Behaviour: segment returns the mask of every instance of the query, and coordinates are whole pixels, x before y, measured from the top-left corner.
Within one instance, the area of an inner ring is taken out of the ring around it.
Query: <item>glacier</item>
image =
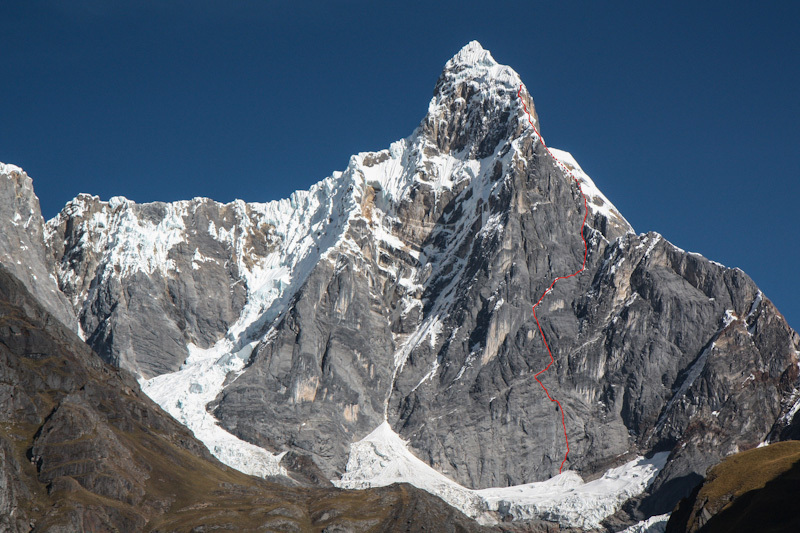
[[[352,445],[346,472],[340,480],[334,480],[335,485],[342,488],[357,489],[384,486],[394,483],[410,483],[440,497],[469,516],[484,524],[492,524],[506,517],[521,520],[539,519],[555,522],[564,527],[590,529],[599,528],[603,519],[615,513],[626,500],[643,492],[665,465],[669,452],[658,452],[648,459],[638,456],[622,465],[608,470],[599,478],[586,483],[575,471],[566,471],[545,481],[513,486],[475,490],[466,488],[440,473],[414,455],[404,440],[394,432],[388,422],[384,422],[371,433]]]

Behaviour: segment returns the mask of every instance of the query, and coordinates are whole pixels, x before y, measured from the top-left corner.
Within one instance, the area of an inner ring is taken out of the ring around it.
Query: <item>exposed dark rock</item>
[[[398,239],[424,252],[425,264],[364,237],[370,226],[351,227],[353,241],[362,245],[361,254],[339,253],[335,264],[321,261],[275,327],[277,333],[257,349],[248,370],[223,392],[214,411],[225,427],[243,438],[279,449],[298,449],[311,454],[330,477],[342,473],[348,444],[380,423],[380,404],[393,363],[386,355],[400,353],[404,342],[413,342],[402,370],[394,377],[387,413],[392,424],[431,465],[468,487],[502,486],[545,479],[557,472],[565,450],[560,421],[533,376],[549,362],[530,309],[553,278],[575,271],[581,263],[580,223],[584,208],[576,186],[536,141],[522,135],[520,150],[526,160],[502,166],[501,192],[468,210],[484,184],[476,179],[448,193],[418,182],[394,209],[403,223],[394,228]],[[747,275],[677,248],[656,234],[627,234],[623,218],[591,210],[585,232],[588,243],[587,270],[576,278],[560,281],[539,313],[557,363],[542,379],[565,408],[571,452],[567,466],[589,476],[616,464],[620,455],[675,450],[641,509],[647,515],[668,512],[711,466],[728,454],[759,444],[788,407],[784,405],[797,381],[797,336]],[[426,117],[421,127],[438,154],[478,154],[487,134],[471,129],[469,116],[482,114],[482,98],[465,97],[470,87],[448,87],[441,79],[442,107],[452,114]],[[412,318],[400,312],[404,292],[384,266],[391,265],[400,272],[420,271],[422,310]],[[508,144],[519,120],[519,112],[491,122]],[[347,405],[359,405],[359,420],[348,420],[342,415]],[[483,224],[494,216],[502,225],[497,232],[485,231]],[[467,124],[446,130],[428,125],[450,121]],[[462,237],[451,229],[459,225],[475,228]],[[426,322],[441,328],[433,335],[425,332]]]
[[[334,486],[319,468],[310,456],[299,454],[293,451],[289,451],[283,457],[280,464],[286,469],[290,477],[304,486],[329,487]]]
[[[187,346],[190,342],[201,348],[207,348],[221,338],[238,318],[247,297],[241,282],[241,266],[268,253],[274,237],[268,224],[249,225],[251,214],[247,205],[242,202],[224,205],[203,198],[175,204],[156,203],[139,205],[123,199],[102,202],[96,197],[82,195],[72,201],[50,224],[49,249],[58,268],[61,289],[75,305],[89,344],[107,361],[147,377],[177,370],[188,355]]]

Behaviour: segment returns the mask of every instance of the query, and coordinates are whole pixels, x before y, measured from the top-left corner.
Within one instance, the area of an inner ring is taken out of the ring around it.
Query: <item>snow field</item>
[[[334,485],[343,488],[360,489],[406,482],[440,497],[469,516],[485,524],[493,523],[497,516],[511,515],[516,519],[540,519],[556,522],[565,527],[592,529],[599,527],[602,520],[616,512],[626,500],[643,492],[666,463],[668,452],[657,453],[650,459],[638,457],[619,467],[610,469],[598,479],[585,483],[577,472],[567,471],[546,481],[508,487],[500,487],[477,490],[468,489],[438,472],[417,457],[408,449],[407,442],[394,432],[388,422],[384,422],[365,438],[351,445],[351,450],[345,473],[340,480],[335,480]]]

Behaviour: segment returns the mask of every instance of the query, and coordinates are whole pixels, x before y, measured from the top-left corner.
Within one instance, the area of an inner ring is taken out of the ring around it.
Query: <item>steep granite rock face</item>
[[[560,413],[533,377],[551,361],[530,310],[554,278],[577,271],[583,262],[582,220],[586,217],[586,271],[559,282],[536,310],[556,362],[540,379],[563,406],[570,451],[566,467],[593,476],[636,455],[669,450],[670,458],[647,493],[630,510],[630,519],[668,512],[721,457],[794,432],[800,404],[797,364],[800,339],[747,275],[678,248],[655,233],[638,235],[568,153],[544,148],[532,99],[517,75],[473,41],[448,62],[436,85],[427,113],[413,134],[384,150],[353,155],[346,169],[279,203],[222,205],[207,201],[144,205],[79,197],[49,224],[48,247],[56,263],[60,286],[77,310],[90,342],[106,359],[148,377],[159,375],[162,405],[188,424],[199,424],[186,407],[201,392],[191,374],[201,368],[231,368],[209,408],[227,431],[269,450],[310,456],[326,476],[336,479],[346,468],[349,446],[387,420],[425,462],[468,488],[486,488],[544,480],[557,473],[566,449]]]
[[[225,427],[244,438],[279,450],[289,448],[309,452],[332,477],[342,471],[347,443],[381,420],[378,402],[385,392],[388,419],[428,463],[468,487],[505,486],[543,479],[555,474],[566,450],[559,415],[533,377],[549,360],[530,310],[552,279],[579,269],[582,260],[580,232],[583,208],[579,190],[525,124],[515,73],[494,63],[488,53],[465,49],[447,65],[421,128],[398,149],[359,155],[342,175],[360,177],[362,211],[349,224],[350,246],[316,268],[255,353],[246,371],[222,391],[215,413]],[[542,324],[557,363],[542,379],[564,406],[571,451],[567,466],[588,474],[603,470],[631,452],[675,449],[673,459],[652,488],[661,504],[645,503],[646,510],[664,512],[713,464],[726,454],[762,441],[779,415],[781,401],[796,381],[796,337],[747,275],[676,248],[656,234],[637,235],[596,188],[567,153],[552,151],[581,182],[589,201],[587,270],[581,276],[560,282],[543,304]]]
[[[489,422],[491,397],[507,385],[487,386],[474,395],[482,380],[491,381],[507,338],[519,337],[514,350],[515,364],[544,366],[543,354],[532,332],[536,328],[529,311],[534,292],[542,292],[551,278],[580,266],[582,201],[574,181],[564,178],[528,123],[519,98],[519,77],[508,67],[499,65],[475,43],[450,60],[438,83],[426,117],[413,135],[385,151],[356,155],[340,178],[351,182],[357,209],[351,215],[342,246],[318,264],[254,354],[246,371],[224,390],[214,412],[226,428],[244,438],[277,450],[292,448],[311,453],[329,475],[339,476],[346,461],[348,444],[377,426],[386,414],[399,423],[433,465],[466,485],[484,487],[534,479],[553,469],[541,465],[561,461],[550,450],[562,438],[554,425],[544,446],[498,417],[495,424],[464,423],[477,417]],[[600,249],[630,228],[583,174],[597,231],[594,247]],[[551,419],[552,407],[541,403],[539,386],[533,381],[517,411],[533,426],[539,418]],[[452,426],[424,424],[455,408]],[[469,465],[443,451],[444,440],[462,441],[455,453]],[[444,381],[443,393],[425,383]],[[486,440],[491,425],[498,431],[493,440]],[[531,458],[520,466],[516,453]],[[523,87],[522,94],[531,109],[533,104]],[[530,269],[541,271],[537,279],[532,279]]]
[[[31,178],[21,169],[13,165],[0,163],[0,263],[12,272],[38,299],[52,314],[68,327],[77,331],[77,321],[69,302],[59,290],[53,263],[47,255],[44,244],[44,221],[40,210],[39,201],[34,192]]]

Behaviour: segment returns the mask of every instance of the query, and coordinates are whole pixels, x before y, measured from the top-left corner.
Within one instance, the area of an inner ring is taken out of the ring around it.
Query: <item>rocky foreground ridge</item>
[[[549,362],[530,309],[552,279],[580,267],[584,247],[579,234],[584,206],[575,181],[556,163],[524,116],[523,100],[541,132],[533,101],[517,74],[473,41],[447,63],[436,85],[428,111],[413,134],[386,149],[354,155],[345,170],[278,202],[220,204],[207,199],[147,204],[81,195],[45,225],[35,208],[29,220],[41,233],[15,232],[0,252],[40,270],[21,278],[60,321],[72,325],[105,361],[134,373],[163,408],[190,428],[217,457],[246,472],[254,462],[239,453],[240,441],[267,450],[257,471],[321,481],[349,479],[365,487],[393,478],[368,461],[351,461],[351,448],[385,422],[424,464],[467,489],[488,489],[545,481],[556,474],[566,448],[559,415],[532,376]],[[707,469],[731,453],[798,434],[798,336],[748,275],[678,248],[655,233],[637,234],[567,152],[551,151],[577,177],[588,199],[586,272],[558,284],[541,306],[540,319],[557,363],[541,378],[564,408],[571,452],[565,468],[591,479],[636,457],[668,452],[668,459],[644,492],[602,511],[594,521],[616,531],[636,520],[668,512],[701,481]],[[34,197],[29,181],[21,172],[5,169],[4,179],[21,183],[17,197]],[[495,519],[520,518],[510,501],[497,507]],[[208,429],[214,418],[234,441]],[[285,451],[298,468],[286,470]]]
[[[730,533],[757,531],[767,533],[780,533],[800,530],[800,518],[794,506],[796,501],[798,484],[800,480],[800,441],[786,441],[734,454],[711,468],[702,484],[696,487],[690,496],[681,501],[666,526],[666,533],[698,532],[711,533],[719,532]]]

